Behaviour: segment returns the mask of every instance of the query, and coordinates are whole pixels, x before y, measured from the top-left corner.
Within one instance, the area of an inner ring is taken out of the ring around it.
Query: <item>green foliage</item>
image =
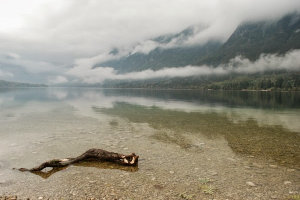
[[[130,81],[106,81],[103,86],[109,88],[150,88],[154,89],[157,88],[180,89],[201,89],[224,90],[271,90],[300,91],[300,72],[289,73],[285,72],[271,72],[273,73],[245,75],[234,74],[223,76],[208,76],[196,77],[155,79],[148,80]]]
[[[213,181],[209,178],[202,178],[200,179],[199,180],[200,184],[206,184],[211,182]]]
[[[182,193],[178,195],[180,196],[178,197],[180,197],[185,200],[192,200],[195,195],[193,194]]]
[[[204,184],[206,185],[201,185],[200,187],[203,192],[203,193],[211,195],[213,195],[215,191],[216,190],[214,186],[209,184]]]
[[[292,195],[290,196],[289,196],[287,200],[300,200],[300,195]]]
[[[297,73],[292,73],[294,74],[287,73],[283,74],[279,74],[263,75],[259,74],[250,76],[242,75],[232,79],[228,79],[223,81],[217,82],[212,83],[207,85],[206,88],[214,89],[229,90],[300,90],[300,74],[299,72]]]

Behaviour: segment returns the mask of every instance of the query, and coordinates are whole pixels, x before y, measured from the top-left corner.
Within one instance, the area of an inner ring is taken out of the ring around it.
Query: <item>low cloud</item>
[[[33,73],[41,73],[57,71],[61,71],[63,68],[64,67],[53,64],[49,62],[42,61],[36,60],[32,60],[22,57],[19,55],[15,53],[3,53],[5,54],[0,54],[0,64],[3,65],[11,65],[18,66],[24,69],[28,72]]]
[[[1,70],[10,71],[14,74],[13,81],[30,81],[47,82],[48,78],[60,75],[64,76],[68,67],[76,65],[68,73],[90,82],[96,82],[110,78],[114,79],[118,78],[135,77],[136,73],[118,76],[116,71],[109,69],[92,69],[95,64],[129,55],[137,52],[146,54],[157,47],[164,48],[176,47],[176,45],[185,45],[204,44],[210,40],[226,41],[231,34],[239,24],[247,21],[276,20],[291,12],[300,11],[300,0],[184,0],[163,1],[159,0],[130,0],[126,1],[110,0],[97,1],[93,0],[62,0],[2,0],[0,8],[0,60]],[[160,36],[178,33],[188,27],[196,27],[192,35],[182,41],[180,37],[162,44],[152,39]],[[144,73],[159,77],[161,73],[169,74],[166,70],[159,72],[148,71]],[[11,66],[18,68],[19,72],[8,70]],[[118,54],[109,53],[113,49],[119,49]],[[211,71],[204,66],[203,71]],[[101,76],[102,70],[107,77]],[[88,71],[83,73],[83,68]]]
[[[1,71],[0,75],[0,79],[8,79],[11,81],[25,82],[36,83],[48,83],[53,83],[59,81],[62,83],[62,79],[55,79],[55,77],[63,76],[67,68],[70,68],[66,65],[57,64],[46,61],[31,59],[27,57],[24,57],[18,54],[9,52],[11,53],[0,53],[0,67]]]
[[[49,78],[48,82],[51,84],[60,84],[68,82],[68,79],[66,77],[62,76],[57,76],[53,78]]]
[[[193,76],[216,75],[222,75],[232,73],[238,73],[242,74],[253,73],[268,71],[281,70],[300,71],[300,50],[294,50],[285,54],[284,56],[275,54],[262,54],[259,59],[253,62],[246,58],[238,56],[230,60],[229,63],[220,65],[216,67],[209,66],[205,65],[199,66],[190,66],[171,68],[166,68],[159,70],[155,71],[150,69],[138,72],[133,72],[121,74],[117,71],[110,67],[103,67],[93,68],[93,66],[84,65],[86,66],[78,65],[67,72],[67,75],[73,76],[79,79],[83,82],[88,83],[101,83],[106,80],[142,80],[158,78],[167,78],[186,77]]]
[[[14,75],[12,73],[8,72],[5,71],[0,69],[0,78],[5,78],[3,79],[12,78]]]
[[[160,36],[160,37],[162,41],[157,41],[158,39],[157,38],[143,41],[132,47],[130,54],[139,53],[147,54],[153,50],[157,48],[166,49],[177,47],[189,46],[193,45],[204,44],[212,40],[216,40],[222,42],[225,38],[221,37],[217,37],[212,34],[207,35],[207,30],[211,29],[210,28],[202,25],[194,25],[190,27],[189,27],[182,32],[178,34],[172,34]],[[202,38],[199,38],[199,35],[203,35]]]

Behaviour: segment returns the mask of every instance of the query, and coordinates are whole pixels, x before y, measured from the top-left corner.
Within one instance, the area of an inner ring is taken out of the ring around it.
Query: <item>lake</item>
[[[0,89],[0,195],[16,195],[21,198],[66,199],[249,199],[300,199],[300,92],[210,91],[184,90],[106,89],[84,88],[20,88],[18,89]],[[20,172],[12,169],[22,167],[31,168],[49,159],[73,157],[77,156],[91,148],[100,148],[105,150],[127,154],[134,152],[140,156],[139,167],[126,167],[108,163],[81,163],[61,169],[44,171],[39,173]]]

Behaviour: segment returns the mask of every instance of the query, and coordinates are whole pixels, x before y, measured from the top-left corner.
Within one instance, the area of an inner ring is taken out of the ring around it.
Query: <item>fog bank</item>
[[[78,65],[73,68],[67,72],[67,75],[72,76],[81,81],[85,83],[102,83],[106,80],[143,80],[159,78],[167,78],[186,77],[193,76],[216,75],[223,75],[231,73],[248,74],[260,72],[281,70],[296,71],[300,71],[300,50],[294,50],[285,54],[284,56],[275,54],[263,54],[256,61],[252,62],[249,59],[238,56],[230,60],[229,63],[220,65],[216,67],[204,65],[200,66],[190,66],[167,68],[155,71],[150,69],[142,71],[119,74],[117,71],[110,67],[101,67],[95,68],[91,67],[87,68],[86,66]]]

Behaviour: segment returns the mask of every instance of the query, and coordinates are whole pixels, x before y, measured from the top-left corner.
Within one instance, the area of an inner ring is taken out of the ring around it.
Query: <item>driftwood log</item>
[[[117,163],[121,165],[134,166],[138,165],[138,160],[139,156],[135,155],[135,153],[128,155],[118,154],[120,153],[109,152],[101,149],[97,149],[93,148],[94,149],[90,149],[81,155],[75,158],[55,159],[48,161],[47,161],[36,167],[29,169],[23,168],[19,168],[20,171],[26,171],[35,172],[40,171],[47,167],[58,168],[66,167],[66,166],[84,161],[105,161]]]

